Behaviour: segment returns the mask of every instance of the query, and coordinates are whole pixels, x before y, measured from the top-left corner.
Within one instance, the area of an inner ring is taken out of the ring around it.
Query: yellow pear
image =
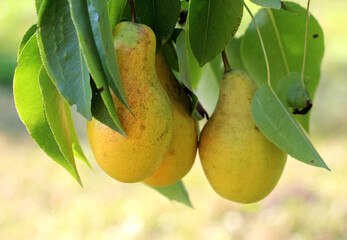
[[[169,66],[161,49],[157,54],[156,59],[156,69],[158,76],[160,82],[170,99],[173,111],[174,120],[173,127],[173,135],[169,149],[165,156],[163,161],[157,170],[148,178],[144,180],[144,183],[153,186],[167,186],[175,183],[184,177],[192,167],[196,156],[197,148],[197,124],[195,119],[191,115],[191,103],[182,86],[178,82],[171,71]]]
[[[230,200],[241,203],[250,203],[258,201],[267,196],[273,189],[276,185],[282,173],[286,162],[287,154],[269,141],[261,132],[257,127],[252,115],[251,108],[252,99],[257,88],[254,82],[245,72],[238,70],[234,70],[224,74],[220,84],[220,95],[214,112],[202,130],[199,147],[199,153],[203,169],[208,180],[214,190],[223,197]]]
[[[168,97],[161,85],[156,74],[155,64],[156,39],[152,30],[147,26],[130,22],[122,22],[117,25],[113,31],[114,41],[121,79],[125,95],[134,116],[130,112],[113,94],[113,98],[118,116],[127,136],[127,138],[116,132],[105,125],[94,119],[87,124],[87,129],[89,141],[96,160],[102,169],[109,175],[119,181],[128,183],[141,181],[150,176],[159,167],[169,147],[171,141],[173,124],[173,117],[172,108]]]

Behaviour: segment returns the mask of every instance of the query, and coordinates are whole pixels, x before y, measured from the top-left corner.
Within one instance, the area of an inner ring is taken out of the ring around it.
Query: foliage
[[[260,10],[255,17],[263,38],[270,66],[270,72],[266,73],[266,64],[254,22],[250,24],[243,36],[233,38],[242,19],[244,2],[240,0],[213,1],[209,0],[192,0],[188,3],[177,0],[152,1],[135,0],[136,17],[138,21],[151,27],[157,36],[157,49],[163,48],[175,75],[188,89],[194,110],[198,103],[198,96],[209,92],[213,88],[217,88],[222,71],[220,53],[224,48],[231,59],[231,67],[244,70],[251,75],[260,87],[255,96],[252,108],[253,115],[258,126],[268,139],[297,159],[311,165],[328,168],[307,138],[303,128],[309,130],[309,114],[298,116],[291,113],[290,103],[277,96],[278,92],[288,93],[291,89],[278,88],[280,82],[288,75],[301,70],[304,47],[305,21],[305,9],[296,4],[288,2],[283,9],[280,1],[253,0],[254,3],[267,7]],[[63,0],[59,1],[47,0],[36,0],[38,22],[30,28],[23,38],[18,55],[18,66],[15,73],[14,92],[17,110],[28,131],[40,147],[53,159],[63,166],[81,184],[74,158],[79,157],[88,164],[80,147],[74,129],[69,106],[76,104],[78,112],[89,121],[93,117],[125,136],[111,97],[111,89],[120,101],[128,107],[121,82],[112,36],[112,28],[120,21],[131,20],[130,7],[127,1],[108,0]],[[309,22],[306,67],[304,77],[310,79],[307,88],[309,98],[313,101],[320,77],[320,70],[324,49],[323,33],[315,17],[310,17]],[[191,206],[184,184],[180,182],[175,185],[158,191],[171,199]],[[177,23],[181,9],[188,9],[187,23]],[[266,81],[267,74],[270,74],[270,86]]]

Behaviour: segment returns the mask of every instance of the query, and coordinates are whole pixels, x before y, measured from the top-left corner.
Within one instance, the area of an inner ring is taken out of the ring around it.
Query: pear
[[[183,86],[179,84],[177,80],[171,71],[169,66],[161,49],[157,54],[156,59],[156,70],[161,84],[168,95],[172,106],[174,119],[173,126],[173,135],[169,149],[165,156],[163,161],[157,170],[148,178],[143,181],[145,183],[152,186],[167,186],[175,183],[184,177],[189,172],[193,165],[196,156],[197,148],[197,122],[191,115],[192,110],[191,107],[191,102],[184,90]]]
[[[275,187],[283,171],[286,162],[287,154],[269,141],[261,132],[257,127],[252,115],[251,108],[252,100],[257,87],[253,81],[245,72],[238,70],[234,70],[224,74],[221,80],[220,87],[220,95],[214,112],[202,130],[199,146],[199,153],[203,169],[208,180],[214,190],[223,197],[230,200],[241,203],[250,203],[258,201],[267,196]]]
[[[114,41],[121,79],[125,95],[133,114],[113,95],[115,106],[117,112],[121,123],[125,131],[127,138],[98,121],[94,119],[87,124],[87,129],[89,141],[96,160],[102,169],[110,176],[119,181],[129,183],[142,181],[151,175],[160,165],[169,147],[171,141],[173,124],[173,114],[170,100],[161,85],[156,74],[155,64],[156,39],[152,30],[148,27],[144,25],[130,22],[120,22],[113,31]]]

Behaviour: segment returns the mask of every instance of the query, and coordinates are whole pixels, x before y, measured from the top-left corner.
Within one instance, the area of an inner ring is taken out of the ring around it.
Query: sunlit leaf
[[[176,183],[169,186],[163,187],[151,187],[172,201],[176,201],[186,205],[187,206],[193,208],[193,206],[189,198],[189,196],[182,181],[180,181]]]
[[[281,7],[281,0],[250,0],[254,3],[260,6],[272,8],[276,9],[280,9]]]
[[[80,178],[74,165],[69,162],[61,152],[52,132],[46,117],[43,99],[40,89],[39,82],[39,74],[43,65],[41,61],[39,50],[37,43],[36,33],[30,39],[27,43],[18,59],[18,65],[15,72],[13,91],[14,91],[14,97],[17,110],[20,117],[32,137],[44,152],[55,161],[61,165],[81,184]]]
[[[255,15],[256,21],[260,28],[269,61],[270,68],[271,84],[274,90],[277,91],[277,85],[281,78],[291,72],[301,72],[303,59],[306,15],[306,9],[294,3],[286,2],[285,4],[301,14],[295,14],[286,10],[262,9]],[[324,50],[324,41],[322,29],[316,19],[311,15],[309,20],[306,64],[305,75],[311,79],[310,83],[307,87],[311,99],[314,100],[315,93],[320,79],[320,71]],[[266,67],[264,57],[256,30],[254,24],[251,23],[241,40],[241,56],[246,72],[249,73],[259,86],[266,82],[267,78]],[[301,123],[304,128],[308,131],[309,127],[309,113],[304,116],[296,117]]]
[[[310,165],[327,169],[329,169],[308,138],[303,130],[298,124],[291,113],[288,112],[288,111],[281,101],[267,84],[263,84],[256,92],[252,103],[252,113],[258,127],[269,140],[276,145],[298,160]]]

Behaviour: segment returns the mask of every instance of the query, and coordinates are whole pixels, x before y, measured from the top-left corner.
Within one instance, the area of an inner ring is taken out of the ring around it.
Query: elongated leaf
[[[176,49],[172,41],[173,40],[169,40],[166,44],[162,46],[162,48],[164,55],[167,60],[170,67],[173,71],[179,72],[179,68],[177,54]]]
[[[280,9],[281,7],[281,0],[250,0],[254,3],[260,6],[272,8],[276,9]]]
[[[156,36],[157,42],[158,47],[163,44],[168,40],[174,29],[176,23],[179,17],[181,5],[181,0],[134,0],[135,3],[136,15],[138,22],[146,25],[152,28]],[[130,21],[131,19],[131,13],[130,8],[128,3],[125,9],[122,17]]]
[[[181,31],[181,32],[177,39],[176,43],[176,47],[179,66],[180,72],[180,78],[183,83],[186,87],[192,91],[198,84],[203,73],[203,68],[199,67],[198,63],[194,57],[191,51],[188,39],[188,36],[186,35],[186,31]]]
[[[301,14],[299,15],[284,10],[262,9],[255,15],[256,21],[260,28],[263,38],[270,66],[271,84],[274,90],[277,91],[277,85],[281,78],[291,72],[301,72],[303,58],[305,25],[306,17],[306,10],[295,3],[287,2],[288,6]],[[307,56],[306,61],[305,75],[311,79],[310,83],[307,87],[311,98],[313,101],[320,78],[320,71],[324,50],[323,32],[316,19],[311,15],[309,22],[308,31]],[[267,77],[265,61],[254,24],[250,24],[245,34],[242,38],[241,47],[241,56],[245,69],[249,73],[259,86],[266,82]],[[308,132],[309,126],[309,114],[304,116],[296,117]]]
[[[37,15],[39,15],[40,10],[42,3],[44,0],[35,0],[35,6]]]
[[[200,79],[203,73],[203,69],[199,67],[195,59],[191,53],[188,40],[185,34],[185,31],[181,31],[181,32],[177,39],[176,43],[176,47],[179,67],[180,71],[179,70],[180,78],[181,82],[190,90],[192,97],[191,96],[192,102],[192,115],[194,112],[198,102],[198,98],[195,94],[193,90],[192,83],[196,86]]]
[[[232,69],[236,69],[245,70],[244,64],[243,64],[241,56],[241,45],[242,37],[238,38],[233,38],[231,42],[229,43],[225,49],[226,53],[228,57],[229,62]]]
[[[92,111],[93,117],[104,124],[113,129],[117,128],[111,116],[110,115],[108,110],[105,104],[101,95],[101,90],[98,89],[93,81],[91,81],[92,90],[93,94],[92,101]]]
[[[72,147],[72,143],[69,128],[64,105],[64,100],[50,78],[45,68],[41,67],[39,74],[39,83],[42,96],[45,114],[48,123],[55,140],[55,141],[64,157],[75,170],[77,174],[77,169],[75,163]],[[79,179],[80,184],[82,185],[80,181]]]
[[[108,5],[110,21],[111,28],[113,29],[120,21],[123,14],[123,12],[128,1],[129,0],[109,0]]]
[[[80,51],[77,35],[70,14],[69,4],[67,0],[62,0],[58,1],[52,0],[46,0],[42,3],[38,20],[38,25],[40,29],[38,33],[40,50],[43,61],[48,73],[64,98],[67,100],[70,105],[76,104],[78,112],[82,114],[86,119],[91,120],[91,89],[89,83],[89,74],[83,56]]]
[[[33,24],[27,31],[23,37],[18,50],[18,56],[20,55],[24,47],[31,37],[35,34],[37,29],[38,29],[37,24]]]
[[[259,128],[268,139],[276,145],[298,160],[313,166],[329,169],[315,149],[307,137],[305,133],[297,123],[292,114],[288,112],[286,108],[270,87],[266,84],[264,84],[256,91],[252,104],[252,113],[256,123]]]
[[[64,107],[70,134],[71,138],[72,145],[74,156],[78,158],[84,162],[91,168],[91,166],[88,161],[83,151],[78,138],[75,128],[72,116],[71,109],[69,105],[65,100],[64,102]]]
[[[243,13],[243,0],[191,0],[190,3],[188,18],[189,16],[189,32],[191,49],[200,65],[201,67],[217,56],[226,46],[230,41],[238,29]]]
[[[102,63],[94,37],[92,27],[89,18],[88,6],[86,0],[69,0],[71,13],[74,25],[75,25],[80,45],[84,54],[88,68],[98,89],[102,90],[101,91],[101,96],[110,115],[115,124],[111,125],[112,129],[124,135],[125,135],[124,129],[122,127],[115,109],[110,90],[107,82],[107,78]]]
[[[180,181],[172,185],[165,187],[151,187],[172,201],[176,201],[186,205],[187,206],[191,208],[193,208],[193,206],[189,198],[189,196],[182,181]]]
[[[130,110],[130,108],[126,100],[123,88],[119,71],[113,39],[112,31],[110,26],[108,13],[107,4],[106,0],[88,0],[89,12],[91,22],[94,36],[100,57],[107,80],[108,84],[119,100]]]
[[[18,113],[21,119],[26,126],[27,130],[35,141],[45,153],[55,161],[61,165],[81,184],[79,176],[75,167],[65,158],[56,142],[46,117],[44,107],[43,98],[40,90],[39,81],[39,72],[42,67],[42,64],[35,34],[30,39],[27,43],[18,59],[18,65],[15,72],[14,83],[13,89],[15,102]]]

